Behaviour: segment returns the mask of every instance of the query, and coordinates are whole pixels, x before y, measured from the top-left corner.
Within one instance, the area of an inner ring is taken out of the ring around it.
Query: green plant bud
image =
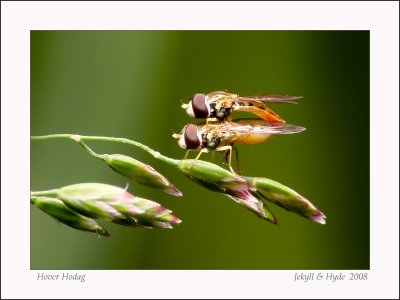
[[[109,233],[94,220],[77,213],[64,204],[63,201],[56,198],[44,197],[33,197],[31,201],[32,203],[44,212],[59,221],[71,227],[79,230],[91,232],[104,236],[109,236]]]
[[[160,228],[173,229],[172,225],[168,222],[162,222],[158,221],[146,220],[139,219],[137,220],[117,220],[112,222],[122,225],[131,227],[148,228],[146,229]]]
[[[272,223],[277,225],[278,223],[278,221],[274,215],[269,208],[269,206],[268,208],[264,202],[263,204],[263,208],[265,215],[265,219],[271,222]]]
[[[182,196],[182,193],[177,189],[174,186],[169,180],[149,165],[143,163],[135,159],[125,155],[117,154],[113,154],[109,155],[105,155],[105,162],[114,170],[120,174],[141,184],[154,188],[159,189],[169,194],[176,196]]]
[[[219,166],[212,163],[200,160],[187,159],[179,161],[178,167],[181,172],[190,179],[203,186],[211,190],[219,192],[225,192],[229,190],[237,191],[248,190],[251,186],[242,178],[234,174]]]
[[[263,204],[263,202],[252,194],[253,187],[249,184],[243,178],[224,169],[219,166],[209,162],[198,160],[189,159],[187,160],[183,160],[179,162],[178,167],[183,173],[187,177],[198,184],[210,190],[221,193],[228,197],[240,205],[255,213],[257,216],[267,220],[275,224],[277,223],[276,219],[270,211]]]
[[[159,204],[153,201],[142,198],[137,197],[127,202],[113,203],[111,205],[125,216],[125,220],[122,222],[126,223],[125,225],[136,227],[137,226],[150,226],[154,222],[172,223],[177,224],[181,223],[181,220],[171,214],[171,211],[163,207]],[[117,220],[117,223],[121,224],[120,220]],[[166,226],[162,227],[166,229]],[[157,225],[156,227],[161,227]]]
[[[177,224],[181,223],[181,220],[171,214],[171,211],[161,206],[157,206],[146,210],[145,217],[152,220],[159,222],[166,223],[173,223]]]
[[[228,197],[233,200],[240,205],[244,207],[254,213],[259,217],[264,219],[274,224],[277,224],[277,220],[270,210],[266,206],[257,196],[252,194],[253,193],[249,193],[249,195],[239,195],[235,196],[227,194],[224,194]],[[239,196],[241,197],[236,197]]]
[[[273,203],[285,209],[296,213],[313,221],[321,224],[325,224],[325,215],[316,207],[308,200],[299,194],[295,191],[284,185],[270,179],[257,177],[244,177],[248,183],[252,185],[257,189],[257,193],[260,197]]]
[[[116,202],[129,201],[127,200],[135,197],[129,193],[124,189],[110,185],[97,183],[81,183],[60,188],[56,196],[63,201],[67,205],[74,210],[88,217],[96,219],[103,219],[111,221],[117,219],[121,219],[125,217],[108,203]]]
[[[153,222],[164,222],[178,224],[182,221],[171,214],[171,211],[163,207],[158,203],[147,199],[136,197],[128,192],[124,189],[110,185],[97,183],[82,183],[64,187],[56,191],[58,196],[62,201],[72,209],[86,216],[97,219],[105,219],[123,225],[135,227],[145,224],[151,227]],[[157,227],[161,227],[159,223],[154,223]],[[167,228],[166,224],[163,228]]]

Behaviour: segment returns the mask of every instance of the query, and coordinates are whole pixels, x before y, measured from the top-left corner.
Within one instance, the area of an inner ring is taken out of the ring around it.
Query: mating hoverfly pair
[[[197,125],[189,124],[185,125],[180,134],[173,134],[174,138],[178,139],[178,143],[181,148],[188,150],[184,158],[187,158],[190,151],[197,150],[201,150],[195,159],[197,159],[204,153],[212,151],[225,151],[225,159],[228,163],[230,170],[235,173],[231,165],[232,148],[236,150],[236,166],[238,170],[238,154],[237,149],[232,147],[235,144],[255,144],[264,142],[274,134],[291,134],[305,131],[304,127],[288,124],[274,112],[265,105],[268,103],[297,103],[293,101],[303,98],[300,96],[278,95],[259,95],[246,97],[242,97],[236,94],[221,91],[218,91],[207,94],[208,95],[199,93],[192,96],[189,103],[181,105],[186,111],[189,116],[196,118],[205,118],[205,122]],[[259,118],[232,120],[232,115],[236,112],[250,112]]]

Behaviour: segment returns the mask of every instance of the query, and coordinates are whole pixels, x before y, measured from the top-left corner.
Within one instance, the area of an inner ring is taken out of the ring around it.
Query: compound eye
[[[195,118],[206,118],[210,116],[210,107],[205,94],[194,94],[191,99],[192,108],[193,112]]]
[[[186,146],[187,149],[197,149],[200,147],[201,143],[200,137],[199,136],[198,131],[196,126],[192,124],[190,124],[186,126],[184,133],[184,139]]]

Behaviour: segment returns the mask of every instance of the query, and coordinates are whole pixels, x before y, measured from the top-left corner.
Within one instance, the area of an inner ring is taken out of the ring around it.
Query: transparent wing
[[[284,124],[266,124],[268,123],[261,124],[257,124],[258,122],[255,124],[251,124],[251,122],[245,122],[249,124],[243,125],[232,123],[226,124],[222,130],[231,131],[241,133],[258,133],[263,134],[261,133],[276,134],[289,134],[298,133],[306,130],[307,129],[301,126],[283,123]]]
[[[266,95],[259,95],[244,97],[238,97],[234,100],[243,101],[256,101],[260,102],[279,103],[287,103],[296,104],[298,103],[293,100],[298,100],[303,98],[304,97],[300,96],[282,95],[278,94],[270,94]]]
[[[301,126],[296,125],[288,124],[285,123],[278,126],[268,125],[260,125],[254,126],[251,130],[251,132],[258,133],[262,133],[281,134],[290,134],[302,132],[306,130],[306,128]]]

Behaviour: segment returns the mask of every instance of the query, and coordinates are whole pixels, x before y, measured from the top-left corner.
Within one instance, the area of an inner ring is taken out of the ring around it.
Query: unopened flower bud
[[[262,202],[251,193],[253,187],[245,181],[246,180],[237,175],[232,173],[221,167],[212,163],[200,160],[187,159],[179,162],[178,167],[188,178],[200,185],[210,190],[221,193],[253,212],[258,216],[267,220],[275,224],[276,223],[276,219],[268,209],[264,207]]]
[[[124,189],[110,185],[98,183],[82,183],[63,187],[57,191],[57,197],[72,209],[86,216],[97,219],[105,219],[123,225],[136,227],[137,226],[171,228],[170,223],[178,224],[182,221],[171,214],[171,211],[163,207],[158,203],[153,201],[137,197],[131,194]]]
[[[123,218],[123,215],[110,205],[109,203],[125,201],[126,200],[135,197],[124,190],[124,189],[110,185],[97,183],[81,183],[60,188],[56,196],[63,201],[67,205],[74,210],[86,216],[97,219],[103,219],[111,221],[119,218]]]
[[[178,224],[182,221],[170,213],[171,211],[163,207],[158,203],[144,198],[135,197],[127,201],[123,201],[116,203],[111,204],[112,206],[124,215],[124,219],[121,223],[121,219],[114,220],[114,222],[128,226],[151,227],[168,228],[172,228],[171,224]]]
[[[71,227],[79,230],[91,232],[104,236],[109,236],[109,233],[94,220],[77,213],[64,204],[63,201],[56,198],[46,197],[33,197],[31,202],[40,209],[57,220]]]
[[[211,190],[224,193],[229,190],[238,191],[246,190],[250,188],[250,185],[242,178],[237,175],[232,173],[225,169],[219,166],[212,163],[200,160],[189,159],[185,159],[180,161],[178,167],[183,173],[186,176],[190,179],[203,186]]]
[[[141,184],[154,188],[159,189],[169,194],[176,196],[182,196],[182,193],[177,189],[174,186],[169,180],[150,166],[139,161],[131,157],[125,155],[117,154],[113,154],[109,155],[105,155],[104,161],[114,170],[120,174]]]
[[[274,224],[277,224],[277,220],[273,214],[259,198],[251,192],[247,191],[242,191],[238,192],[234,191],[230,191],[226,196],[238,203],[239,205],[243,206],[254,213],[259,217],[269,221]]]
[[[325,215],[316,207],[308,200],[299,194],[295,191],[284,185],[270,179],[257,177],[244,177],[248,183],[254,186],[257,190],[257,194],[264,199],[269,201],[285,209],[296,213],[313,221],[321,224],[325,224]]]

